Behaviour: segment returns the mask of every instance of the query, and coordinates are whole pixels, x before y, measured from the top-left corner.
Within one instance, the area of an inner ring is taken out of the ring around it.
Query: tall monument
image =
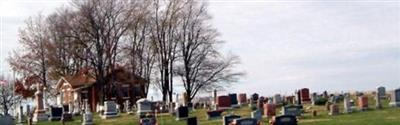
[[[48,118],[46,114],[45,113],[44,107],[43,104],[43,89],[42,85],[39,84],[41,83],[37,83],[37,91],[35,93],[35,99],[36,107],[34,112],[32,121],[34,122],[43,121],[47,120]]]

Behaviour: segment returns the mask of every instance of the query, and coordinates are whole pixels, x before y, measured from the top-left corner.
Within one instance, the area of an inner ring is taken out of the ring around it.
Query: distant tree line
[[[150,84],[160,88],[163,101],[172,101],[174,87],[177,83],[175,78],[180,78],[190,101],[201,91],[217,88],[223,88],[236,81],[243,74],[234,70],[234,66],[239,63],[239,57],[232,55],[224,55],[218,50],[223,42],[217,38],[219,34],[217,30],[210,25],[211,16],[207,12],[207,3],[199,0],[83,0],[72,0],[70,6],[63,7],[48,15],[40,15],[26,19],[26,25],[19,32],[19,41],[21,48],[15,50],[8,60],[13,70],[23,77],[30,77],[34,76],[40,80],[42,84],[50,88],[62,76],[77,74],[81,68],[91,68],[99,86],[104,86],[110,80],[106,75],[112,73],[115,66],[122,66],[133,74],[138,75],[150,82],[142,88],[147,96]],[[99,99],[104,99],[104,95],[100,92]],[[98,90],[105,92],[104,87],[99,87]]]

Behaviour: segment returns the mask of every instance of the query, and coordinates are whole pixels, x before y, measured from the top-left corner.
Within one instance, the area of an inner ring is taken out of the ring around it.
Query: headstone
[[[377,90],[377,94],[379,98],[384,99],[386,98],[386,88],[381,86],[382,87],[378,87]]]
[[[281,104],[282,104],[282,98],[280,94],[275,94],[273,100],[274,103],[278,105]]]
[[[262,111],[260,110],[254,110],[256,111],[252,111],[251,114],[251,118],[253,118],[257,120],[257,121],[261,121],[262,119]]]
[[[300,91],[296,91],[296,99],[297,105],[301,105],[302,103],[301,99],[302,101],[301,95],[301,91],[299,90]]]
[[[241,93],[240,95],[239,93],[238,100],[239,105],[242,105],[247,104],[247,100],[246,93]]]
[[[391,93],[391,100],[389,104],[390,106],[395,107],[400,107],[400,88],[396,89]]]
[[[189,117],[191,118],[187,118],[187,125],[197,125],[198,124],[197,117]]]
[[[187,106],[182,106],[178,107],[176,114],[176,119],[177,121],[187,119],[187,118],[189,115],[189,110]]]
[[[81,109],[78,102],[74,102],[73,106],[72,110],[73,108],[73,112],[71,112],[75,115],[77,115],[81,114]]]
[[[368,97],[364,95],[359,97],[358,98],[358,105],[361,111],[367,110],[368,108]]]
[[[235,93],[231,93],[233,94],[228,94],[228,96],[229,96],[231,100],[230,99],[231,103],[231,107],[238,107],[239,105],[238,106],[237,94]]]
[[[309,90],[308,88],[304,88],[300,90],[301,100],[302,103],[306,103],[311,101],[310,97],[308,96],[310,96],[309,93],[310,95]]]
[[[287,105],[289,106],[284,106],[282,107],[282,111],[283,115],[290,115],[297,116],[301,116],[302,112],[302,106],[300,105]]]
[[[260,97],[257,102],[257,109],[262,111],[260,112],[264,112],[263,111],[264,97]]]
[[[275,117],[270,121],[270,125],[297,125],[297,121],[296,116],[288,115],[283,115]]]
[[[61,120],[63,112],[63,109],[60,107],[55,107],[51,106],[50,109],[50,115],[49,120],[52,121],[57,121]]]
[[[114,101],[105,101],[104,104],[104,113],[102,115],[102,119],[106,119],[111,118],[118,117],[117,105],[116,104]]]
[[[259,98],[259,95],[256,93],[255,93],[251,95],[251,101],[254,103],[256,103]]]
[[[338,115],[339,113],[339,109],[338,105],[334,104],[333,104],[331,105],[330,106],[330,110],[329,115],[334,116],[334,115]]]
[[[295,99],[294,101],[295,97],[296,96],[287,96],[286,95],[285,100],[288,104],[295,104]]]
[[[317,94],[318,93],[312,93],[311,96],[311,104],[314,105],[315,105],[315,101],[316,102],[318,97]]]
[[[41,85],[38,85],[38,88],[36,92],[35,93],[35,100],[36,106],[33,116],[33,122],[43,121],[48,120],[48,118],[46,114],[45,115],[45,111],[43,105],[43,95],[41,87]]]
[[[151,101],[150,101],[145,98],[141,98],[143,99],[139,99],[136,103],[137,103],[137,114],[141,117],[148,113],[154,113],[153,105]]]
[[[276,105],[272,103],[265,103],[264,106],[264,115],[267,117],[271,117],[276,115]]]
[[[375,102],[376,100],[375,105],[377,106],[374,106],[378,109],[381,109],[382,107],[382,101],[381,103],[382,96],[379,95],[379,93],[376,93],[375,98]]]
[[[95,124],[93,122],[93,116],[90,110],[90,106],[87,101],[86,99],[85,102],[85,107],[84,105],[85,109],[84,108],[85,112],[83,115],[82,124],[83,125],[91,125]]]
[[[350,100],[350,98],[347,94],[344,98],[343,104],[344,106],[344,113],[352,113],[353,111],[351,107]]]
[[[219,109],[231,109],[231,100],[229,96],[218,96],[217,101],[218,110]]]
[[[207,118],[208,120],[221,118],[221,113],[222,115],[223,110],[214,110],[210,111],[207,111]]]
[[[223,125],[229,125],[232,121],[233,123],[234,119],[242,118],[240,117],[242,116],[235,115],[226,115],[228,116],[224,116],[223,119]]]
[[[18,112],[18,119],[17,123],[20,124],[24,123],[25,122],[23,112],[23,108],[24,107],[20,106]]]
[[[233,121],[233,125],[257,125],[258,124],[258,120],[253,118],[238,118],[240,119],[236,119]]]
[[[326,91],[323,92],[323,96],[326,100],[329,96],[327,91]]]
[[[72,119],[72,114],[68,111],[70,111],[70,106],[68,105],[63,105],[62,109],[63,107],[63,112],[62,116],[61,121],[71,121]]]
[[[13,117],[9,115],[4,115],[6,116],[0,116],[0,125],[14,125],[15,124],[14,121]]]

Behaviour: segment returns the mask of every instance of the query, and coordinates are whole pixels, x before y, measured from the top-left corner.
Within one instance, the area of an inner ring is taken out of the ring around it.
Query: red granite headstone
[[[300,90],[301,99],[302,103],[306,103],[311,101],[309,93],[309,89],[308,88],[304,88]]]
[[[218,109],[223,109],[232,107],[231,106],[231,100],[229,96],[218,96],[217,99],[217,103]]]
[[[364,95],[365,96],[362,96],[358,97],[358,105],[361,110],[365,110],[368,109],[368,97]]]
[[[276,105],[272,103],[267,103],[265,104],[264,105],[264,115],[268,116],[266,117],[271,117],[276,115]]]
[[[242,104],[246,104],[247,102],[247,98],[245,93],[240,93],[238,97],[239,104],[241,105]]]

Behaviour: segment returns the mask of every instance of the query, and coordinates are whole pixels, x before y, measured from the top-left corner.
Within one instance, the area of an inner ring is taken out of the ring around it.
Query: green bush
[[[325,105],[328,100],[329,99],[323,98],[319,98],[315,100],[315,105],[321,105],[319,106],[324,105]]]

